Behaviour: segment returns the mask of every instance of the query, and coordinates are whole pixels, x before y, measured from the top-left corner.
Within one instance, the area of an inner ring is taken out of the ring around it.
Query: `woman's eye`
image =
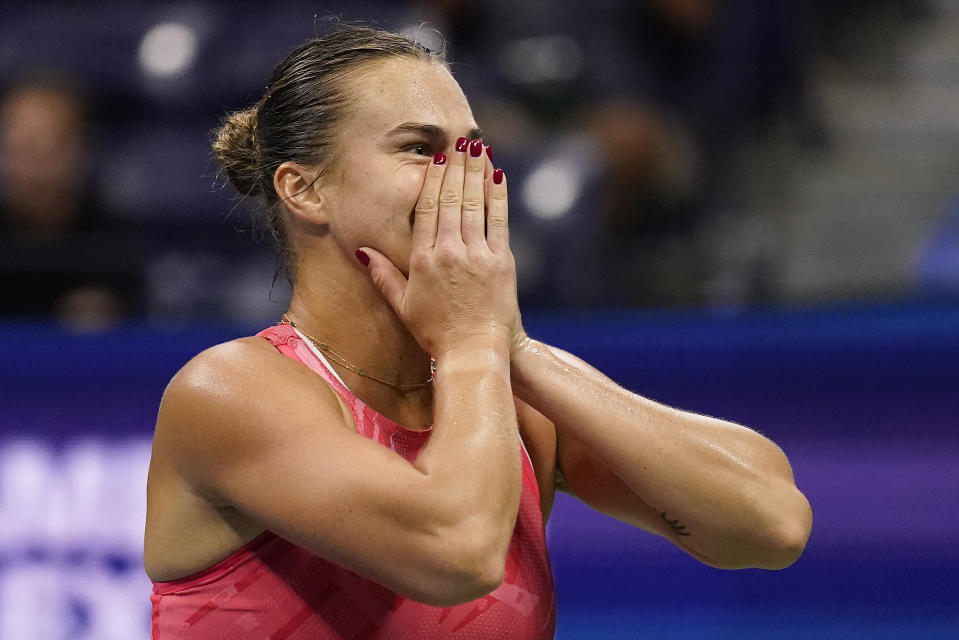
[[[406,150],[419,155],[430,155],[430,148],[428,144],[422,143],[417,143],[406,146]]]

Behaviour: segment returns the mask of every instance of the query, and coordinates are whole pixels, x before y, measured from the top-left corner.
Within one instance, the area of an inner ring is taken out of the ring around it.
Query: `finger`
[[[485,146],[487,160],[485,164],[484,179],[484,195],[485,201],[488,205],[489,199],[489,185],[492,175],[493,170],[494,170],[492,150],[490,146]],[[485,233],[485,226],[484,227],[484,235]],[[483,224],[485,225],[485,219]]]
[[[438,217],[436,239],[436,243],[446,240],[462,243],[461,218],[462,214],[463,182],[467,153],[468,139],[462,136],[457,141],[448,159],[446,171],[443,180],[439,198]]]
[[[434,244],[437,231],[438,205],[440,193],[446,168],[447,156],[443,153],[438,153],[433,157],[433,162],[427,169],[423,186],[414,210],[413,235],[413,250],[430,248]]]
[[[509,251],[508,213],[507,182],[502,169],[494,169],[489,186],[489,201],[487,207],[487,240],[490,250],[495,253],[504,253]]]
[[[485,206],[485,190],[484,179],[488,158],[484,152],[483,143],[479,140],[474,140],[470,143],[468,156],[466,160],[463,193],[462,216],[462,234],[463,240],[467,245],[478,244],[484,240]]]
[[[371,278],[386,300],[402,319],[401,312],[407,285],[407,280],[396,266],[385,256],[377,250],[363,246],[358,252],[365,253],[369,260],[368,267]]]

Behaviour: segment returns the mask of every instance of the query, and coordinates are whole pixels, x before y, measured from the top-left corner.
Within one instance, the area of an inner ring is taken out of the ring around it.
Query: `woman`
[[[252,108],[228,117],[213,146],[226,172],[241,193],[265,197],[269,221],[294,279],[293,299],[281,323],[258,334],[211,348],[190,361],[171,381],[160,406],[148,486],[145,567],[154,582],[153,638],[550,638],[554,628],[553,589],[543,530],[558,485],[601,511],[667,538],[701,561],[720,567],[786,567],[798,557],[810,532],[811,514],[780,449],[759,434],[737,425],[668,408],[630,393],[575,357],[531,339],[522,330],[507,230],[507,182],[481,138],[468,103],[440,57],[399,36],[364,27],[345,27],[300,46],[277,68],[264,95]]]

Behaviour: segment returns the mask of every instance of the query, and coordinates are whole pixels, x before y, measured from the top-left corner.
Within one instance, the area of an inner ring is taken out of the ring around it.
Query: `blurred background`
[[[524,317],[531,333],[586,358],[633,390],[670,404],[743,422],[774,438],[786,451],[817,518],[806,556],[786,572],[720,572],[698,564],[664,543],[560,499],[549,527],[560,604],[558,638],[673,636],[693,638],[951,638],[959,636],[959,439],[954,428],[959,402],[959,0],[680,0],[334,2],[0,3],[0,489],[0,638],[147,638],[150,586],[140,567],[146,467],[155,412],[166,381],[201,349],[276,323],[290,292],[252,211],[217,174],[209,149],[210,132],[226,114],[258,99],[273,67],[293,46],[325,28],[330,18],[371,21],[445,50],[511,184],[511,223]]]

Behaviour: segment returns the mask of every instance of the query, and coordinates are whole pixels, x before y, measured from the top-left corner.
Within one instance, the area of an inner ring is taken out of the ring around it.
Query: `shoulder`
[[[265,368],[269,370],[283,368],[284,361],[291,360],[278,352],[269,341],[258,337],[244,337],[210,347],[194,357],[176,373],[167,388],[163,398],[185,392],[213,391],[212,384],[229,382],[243,383]]]
[[[328,425],[332,428],[344,427],[348,418],[338,397],[325,381],[303,365],[278,352],[268,340],[256,337],[247,337],[217,345],[202,352],[189,361],[170,381],[161,401],[154,438],[154,459],[162,457],[192,484],[205,485],[216,470],[224,468],[239,457],[272,445],[285,436],[294,437],[302,416],[313,416],[319,419],[312,424]]]
[[[186,409],[196,416],[196,411],[205,407],[251,403],[270,395],[294,395],[305,385],[327,399],[335,399],[333,391],[314,373],[298,362],[282,354],[267,340],[257,337],[247,337],[220,344],[205,350],[193,358],[176,373],[165,390],[161,406],[161,418],[164,411]]]

